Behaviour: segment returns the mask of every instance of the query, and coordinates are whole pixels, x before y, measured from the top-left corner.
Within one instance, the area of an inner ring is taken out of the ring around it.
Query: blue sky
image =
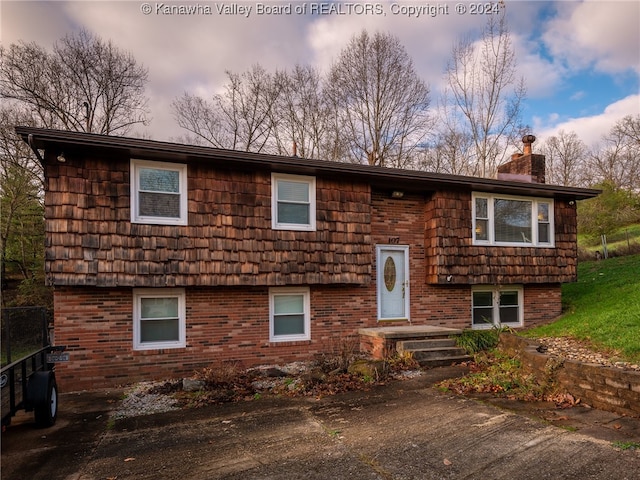
[[[170,102],[186,90],[207,97],[220,91],[225,81],[225,70],[242,73],[258,62],[269,71],[293,67],[296,63],[313,65],[325,72],[352,36],[363,30],[388,32],[398,37],[413,59],[416,70],[431,86],[433,106],[444,85],[443,72],[455,41],[463,35],[476,39],[486,20],[482,15],[471,15],[469,2],[392,0],[345,2],[372,6],[369,14],[354,12],[343,14],[256,14],[257,2],[235,1],[166,2],[121,0],[72,2],[52,1],[43,2],[3,0],[0,4],[1,27],[0,36],[3,46],[21,40],[48,46],[65,35],[83,27],[129,51],[149,69],[148,93],[153,121],[147,128],[138,132],[158,140],[170,140],[182,135],[171,114]],[[518,63],[518,73],[524,77],[528,91],[523,120],[541,140],[561,130],[574,131],[589,145],[594,145],[617,120],[628,114],[640,115],[640,4],[637,0],[587,1],[566,0],[557,2],[505,0],[507,14]],[[399,7],[427,5],[439,8],[438,15],[410,16],[398,13]],[[295,0],[264,0],[263,4],[304,8],[328,2]],[[196,6],[200,9],[193,16],[163,13],[163,6]],[[251,15],[221,14],[216,10],[222,5],[252,7]],[[456,13],[456,3],[465,4],[466,13]]]

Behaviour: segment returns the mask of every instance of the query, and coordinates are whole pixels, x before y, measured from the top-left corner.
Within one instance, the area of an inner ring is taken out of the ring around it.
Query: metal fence
[[[46,307],[15,307],[13,308],[3,308],[1,312],[1,321],[0,344],[2,366],[9,364],[34,352],[49,344],[49,316]]]

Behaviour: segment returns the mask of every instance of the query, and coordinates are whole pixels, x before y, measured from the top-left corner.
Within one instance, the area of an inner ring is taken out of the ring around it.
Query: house
[[[561,283],[576,281],[576,201],[596,196],[599,191],[544,184],[544,157],[531,153],[531,142],[503,168],[498,179],[466,177],[225,150],[138,139],[22,127],[15,129],[37,154],[45,171],[46,282],[54,288],[55,342],[68,348],[72,361],[58,365],[58,381],[66,390],[102,387],[145,379],[190,375],[197,368],[232,359],[249,366],[312,359],[349,335],[381,326],[471,328],[488,328],[497,323],[514,327],[528,327],[549,321],[561,314]]]

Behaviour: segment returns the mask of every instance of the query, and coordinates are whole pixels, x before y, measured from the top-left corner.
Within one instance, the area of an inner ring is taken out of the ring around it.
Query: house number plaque
[[[390,293],[394,289],[396,281],[396,268],[395,263],[392,257],[388,257],[385,262],[384,267],[384,280],[386,288]]]

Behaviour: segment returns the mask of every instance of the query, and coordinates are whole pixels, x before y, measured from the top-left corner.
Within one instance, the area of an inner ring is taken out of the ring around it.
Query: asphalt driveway
[[[123,395],[119,390],[63,394],[58,423],[49,430],[35,430],[27,417],[19,417],[2,436],[2,479],[64,480],[185,479],[424,479],[637,479],[640,471],[640,450],[618,448],[613,444],[640,443],[640,419],[627,418],[583,408],[558,411],[540,406],[540,415],[548,419],[531,418],[531,405],[518,414],[479,400],[461,398],[440,392],[431,386],[437,380],[460,373],[453,367],[431,370],[421,377],[391,383],[365,392],[355,392],[320,399],[263,397],[258,400],[112,421],[109,417]]]

